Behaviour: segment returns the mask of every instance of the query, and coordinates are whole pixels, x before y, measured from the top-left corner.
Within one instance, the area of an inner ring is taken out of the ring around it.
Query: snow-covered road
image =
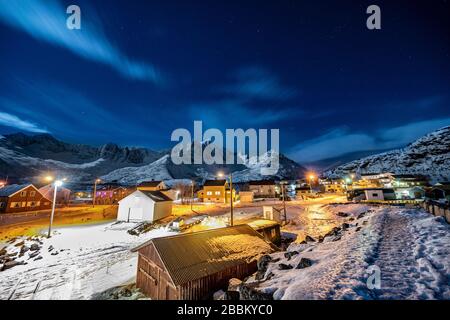
[[[351,225],[334,241],[333,237],[326,238],[323,243],[292,244],[287,251],[297,251],[290,260],[282,252],[271,255],[280,260],[270,264],[265,274],[269,279],[259,284],[260,288],[267,293],[272,293],[275,299],[450,299],[450,226],[441,218],[434,217],[418,209],[387,207],[372,207],[372,211],[357,219],[358,205],[325,207],[330,212],[351,212],[346,221]],[[302,269],[295,269],[302,258],[312,259],[312,266]],[[369,287],[377,273],[379,269],[380,287]],[[293,266],[293,269],[280,270],[280,263]]]

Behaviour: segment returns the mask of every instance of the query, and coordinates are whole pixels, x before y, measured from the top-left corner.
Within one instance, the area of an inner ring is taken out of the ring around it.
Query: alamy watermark
[[[377,289],[381,289],[381,269],[376,265],[372,265],[367,268],[366,272],[369,276],[367,279],[366,284],[368,289],[370,290]]]
[[[71,15],[67,17],[66,21],[66,25],[69,30],[75,30],[73,29],[80,30],[81,28],[81,10],[79,6],[77,5],[71,5],[67,7],[66,12],[66,13]]]
[[[274,175],[278,172],[279,166],[279,129],[270,129],[270,151],[269,148],[269,129],[261,129],[257,130],[252,128],[246,130],[240,129],[226,129],[224,145],[224,134],[219,129],[211,128],[203,132],[203,125],[202,121],[194,121],[194,139],[192,139],[190,131],[183,128],[179,128],[173,131],[170,140],[180,142],[172,148],[171,155],[171,159],[174,164],[226,164],[230,165],[235,164],[244,164],[250,167],[261,166],[260,171],[261,175]]]

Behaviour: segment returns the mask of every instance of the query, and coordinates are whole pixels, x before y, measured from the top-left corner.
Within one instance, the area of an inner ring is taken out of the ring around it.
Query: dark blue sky
[[[449,90],[450,84],[450,4],[445,1],[240,1],[21,1],[0,0],[0,133],[18,132],[47,132],[65,141],[98,145],[108,142],[161,149],[171,147],[170,134],[176,128],[192,129],[194,120],[204,120],[204,127],[231,128],[280,128],[281,150],[296,160],[309,162],[356,151],[386,149],[401,146],[430,131],[450,124]],[[71,4],[80,5],[82,13],[82,30],[67,30],[65,8]],[[371,3],[381,6],[382,30],[371,31],[366,28],[366,9]]]

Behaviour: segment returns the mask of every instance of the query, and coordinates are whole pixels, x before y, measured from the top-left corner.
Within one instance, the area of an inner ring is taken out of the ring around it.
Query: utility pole
[[[285,182],[283,181],[281,182],[282,190],[282,196],[283,204],[284,218],[285,224],[287,221],[287,214],[286,210],[285,195]]]
[[[230,223],[231,221],[231,226],[235,225],[234,224],[233,209],[233,188],[232,177],[232,173],[230,173],[230,202],[231,216]]]
[[[57,188],[62,185],[62,181],[58,180],[56,180],[53,185],[54,185],[54,189],[53,200],[52,209],[50,218],[50,222],[48,232],[48,237],[49,239],[51,237],[51,233],[54,216],[56,203]]]
[[[191,211],[193,211],[193,207],[194,195],[194,180],[191,180],[191,204],[190,208],[191,206]]]
[[[93,207],[95,207],[96,199],[96,195],[97,183],[101,181],[100,179],[96,179],[94,182],[94,186],[93,199]]]

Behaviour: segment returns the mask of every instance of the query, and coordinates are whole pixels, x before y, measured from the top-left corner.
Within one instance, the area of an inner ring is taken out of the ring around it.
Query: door
[[[128,219],[128,221],[141,221],[143,218],[143,208],[129,208]]]

